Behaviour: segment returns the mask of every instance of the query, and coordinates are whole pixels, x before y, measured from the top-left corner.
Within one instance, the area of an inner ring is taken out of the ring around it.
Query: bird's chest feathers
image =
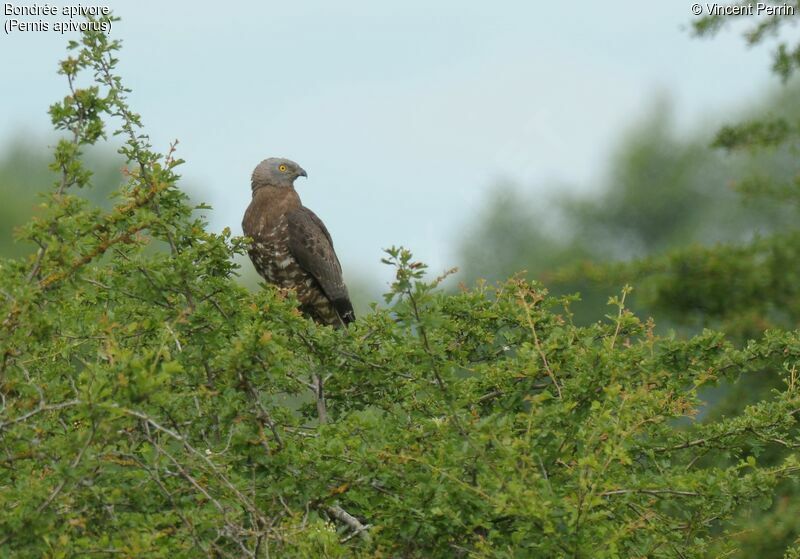
[[[257,189],[243,219],[243,229],[246,235],[256,239],[283,234],[288,238],[287,214],[301,206],[299,197],[294,189],[290,188],[265,187]]]
[[[294,189],[265,187],[257,190],[247,211],[243,223],[244,234],[253,238],[253,244],[250,250],[250,256],[257,269],[267,280],[280,285],[287,285],[300,279],[297,275],[303,275],[289,249],[288,213],[300,206],[299,198]]]

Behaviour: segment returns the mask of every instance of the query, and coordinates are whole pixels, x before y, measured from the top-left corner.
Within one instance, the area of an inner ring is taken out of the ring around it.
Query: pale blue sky
[[[178,137],[186,182],[198,186],[214,208],[211,227],[240,233],[240,217],[249,201],[249,176],[254,166],[266,156],[289,156],[308,170],[309,178],[296,183],[302,198],[328,224],[347,274],[388,279],[379,261],[382,247],[404,243],[437,271],[459,263],[453,249],[459,231],[476,212],[487,189],[500,178],[517,182],[534,191],[550,183],[586,189],[603,175],[604,164],[620,133],[648,109],[659,92],[671,95],[680,124],[716,117],[756,97],[771,82],[767,48],[748,50],[737,33],[726,33],[712,41],[690,38],[691,1],[647,2],[632,0],[557,2],[381,2],[361,0],[290,2],[112,0],[107,2],[121,18],[111,33],[124,41],[120,71],[133,93],[130,99],[157,148]],[[54,73],[67,39],[53,32],[0,36],[0,144],[22,130],[45,137],[50,128],[46,107],[65,93],[65,83]]]

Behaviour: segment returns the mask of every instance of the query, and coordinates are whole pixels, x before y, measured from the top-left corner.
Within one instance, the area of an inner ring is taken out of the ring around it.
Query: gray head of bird
[[[288,159],[282,158],[268,158],[259,163],[254,170],[251,179],[251,187],[253,191],[261,187],[267,186],[292,188],[295,180],[300,176],[307,177],[306,171],[296,163]]]

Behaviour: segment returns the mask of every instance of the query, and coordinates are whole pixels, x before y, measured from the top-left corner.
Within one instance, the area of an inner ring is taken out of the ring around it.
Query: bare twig
[[[609,496],[627,494],[663,495],[665,494],[681,496],[699,496],[702,494],[691,491],[685,491],[669,489],[618,489],[599,493],[600,496]]]
[[[41,404],[34,409],[27,413],[8,421],[0,422],[0,432],[8,426],[23,422],[40,413],[45,412],[58,410],[81,405],[83,402],[79,400],[71,400],[55,404]]]
[[[367,530],[372,526],[362,524],[358,519],[340,507],[338,506],[329,506],[324,510],[334,518],[351,528],[353,532],[342,540],[342,544],[356,536],[360,536],[366,540],[370,539]]]
[[[313,385],[315,393],[317,411],[320,424],[325,424],[327,421],[327,410],[324,389],[324,380],[319,374],[315,373],[313,377],[314,381]]]
[[[47,244],[41,244],[37,252],[36,259],[33,266],[30,271],[26,279],[29,283],[34,280],[40,271],[43,258],[47,250]]]

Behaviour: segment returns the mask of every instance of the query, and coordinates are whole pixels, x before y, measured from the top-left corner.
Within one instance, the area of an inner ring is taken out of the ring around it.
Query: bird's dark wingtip
[[[345,326],[346,326],[355,321],[356,317],[351,302],[348,298],[342,298],[333,302],[335,310]]]

